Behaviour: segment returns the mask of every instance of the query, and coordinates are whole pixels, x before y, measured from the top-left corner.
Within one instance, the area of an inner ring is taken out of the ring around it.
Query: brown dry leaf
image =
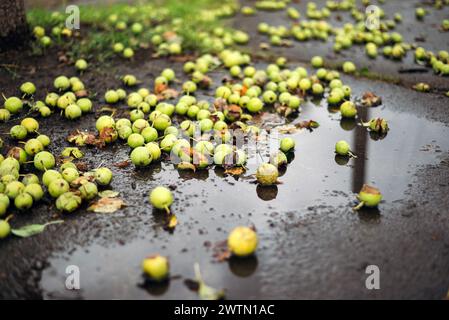
[[[284,134],[290,134],[295,133],[300,129],[295,126],[296,125],[291,124],[287,124],[287,125],[280,126],[276,128],[279,133]]]
[[[296,125],[299,128],[303,128],[307,129],[311,131],[314,129],[319,127],[319,123],[313,120],[309,120],[307,121],[302,121]]]
[[[157,94],[157,99],[160,100],[165,100],[174,99],[178,97],[179,96],[179,92],[177,90],[170,88],[168,88]]]
[[[228,260],[231,256],[231,252],[228,250],[227,250],[220,253],[213,257],[215,258],[217,262],[223,262]]]
[[[78,146],[90,145],[94,145],[96,140],[96,136],[92,133],[88,132],[84,132],[76,131],[70,134],[67,138],[68,142],[76,144]]]
[[[108,127],[104,127],[106,128],[101,129],[99,133],[99,141],[105,143],[110,143],[116,140],[117,138],[117,132],[114,128]]]
[[[373,93],[373,92],[368,91],[364,93],[362,97],[361,102],[363,106],[372,107],[378,106],[378,105],[382,104],[382,98]]]
[[[88,176],[81,176],[77,178],[70,183],[71,186],[75,187],[80,186],[85,183],[88,182],[92,182],[96,179],[94,178],[96,177],[87,175]]]
[[[238,176],[244,173],[245,171],[246,170],[242,167],[232,167],[227,169],[226,169],[224,173],[227,174],[233,175],[234,176]]]
[[[228,248],[227,242],[228,241],[224,240],[218,242],[214,244],[213,249],[213,257],[216,262],[223,262],[227,260],[231,257],[231,253],[229,249]]]
[[[88,171],[88,164],[85,162],[78,162],[75,164],[78,170],[82,172]]]
[[[97,202],[91,205],[87,210],[92,211],[98,213],[112,213],[122,208],[125,204],[123,200],[119,198],[115,198],[105,197],[104,198],[100,198]]]
[[[126,161],[119,162],[114,164],[115,167],[121,168],[125,168],[129,166],[130,165],[130,161],[128,160],[124,160]]]

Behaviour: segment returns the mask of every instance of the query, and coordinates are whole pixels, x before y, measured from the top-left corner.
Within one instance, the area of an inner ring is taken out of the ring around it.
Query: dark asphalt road
[[[339,121],[339,116],[328,109],[326,103],[307,101],[303,106],[303,113],[295,121],[313,119],[322,125],[313,132],[300,132],[293,135],[297,145],[294,159],[280,179],[283,183],[275,189],[262,190],[252,183],[253,166],[239,179],[224,175],[220,169],[212,169],[194,174],[177,171],[172,164],[156,164],[144,170],[114,168],[112,164],[127,159],[129,148],[118,142],[99,153],[92,149],[85,149],[87,161],[92,168],[102,163],[114,170],[113,189],[118,190],[130,206],[114,214],[95,214],[82,210],[63,217],[66,223],[48,228],[45,233],[28,239],[10,238],[0,242],[0,298],[123,298],[149,299],[198,298],[184,285],[183,280],[193,277],[193,264],[199,261],[206,283],[217,288],[226,288],[228,299],[264,298],[321,299],[441,299],[446,295],[449,285],[449,128],[448,99],[439,94],[420,94],[403,86],[344,76],[344,82],[349,84],[357,97],[369,89],[383,97],[384,105],[370,110],[370,117],[380,116],[389,120],[391,130],[385,139],[374,142],[364,130]],[[146,85],[152,87],[152,80],[164,67],[171,66],[181,75],[182,64],[152,59],[142,52],[131,65],[118,63],[104,77],[89,71],[82,78],[89,89],[102,95],[105,89],[120,86],[114,75],[133,73]],[[225,240],[230,229],[239,224],[254,224],[261,239],[256,258],[218,263],[213,261],[213,250],[206,244]],[[0,86],[7,96],[25,79],[36,82],[42,96],[51,85],[52,78],[59,74],[74,75],[71,67],[43,67],[39,60],[23,61],[19,79],[14,79],[2,69],[0,73]],[[156,252],[170,257],[172,275],[180,275],[167,285],[142,289],[140,267],[141,258]],[[159,184],[176,186],[173,209],[180,221],[173,234],[165,231],[160,213],[154,212],[147,200],[147,192]],[[65,139],[69,128],[94,128],[95,114],[74,123],[55,117],[41,121],[42,132],[53,138],[52,151],[59,152],[68,145]],[[372,183],[381,189],[385,197],[378,211],[366,210],[354,213],[351,208],[355,202],[354,194],[364,182]],[[16,214],[15,225],[43,222],[59,216],[51,202],[46,200],[27,214]],[[335,162],[333,152],[335,141],[346,138],[353,145],[360,158],[342,166]],[[327,49],[309,44],[302,48],[282,49],[283,55],[295,57],[300,62],[316,54],[326,55]],[[78,265],[81,272],[81,290],[76,292],[65,290],[65,270],[68,265]],[[376,265],[381,269],[380,290],[366,290],[366,265]],[[248,19],[236,19],[235,24],[253,27],[260,16]],[[353,53],[358,65],[369,63],[363,55]],[[279,12],[261,16],[285,21]],[[261,121],[284,121],[276,116],[265,115]],[[213,75],[216,85],[224,74],[217,70]],[[37,72],[31,75],[25,73],[36,64]],[[386,67],[394,76],[399,64],[394,64],[395,68]],[[13,122],[1,126],[1,133],[6,131]],[[383,57],[375,63],[383,68]],[[101,100],[96,100],[96,106],[101,107]],[[259,68],[267,65],[260,61]]]

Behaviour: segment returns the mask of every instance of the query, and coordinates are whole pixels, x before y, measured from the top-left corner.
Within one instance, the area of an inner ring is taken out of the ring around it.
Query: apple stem
[[[365,203],[363,201],[361,202],[356,206],[352,208],[354,209],[352,210],[356,211],[360,209],[364,206]]]
[[[356,155],[351,151],[349,151],[349,155],[354,158],[358,158],[357,155]]]

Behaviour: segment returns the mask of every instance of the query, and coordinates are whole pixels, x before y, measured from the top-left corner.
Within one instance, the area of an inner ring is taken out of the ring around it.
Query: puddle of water
[[[386,107],[370,108],[362,118],[382,117],[388,120],[391,130],[383,140],[373,140],[365,129],[349,122],[341,122],[338,113],[331,113],[325,105],[316,105],[310,102],[303,104],[302,120],[314,119],[320,123],[320,127],[312,132],[304,131],[292,135],[297,144],[294,158],[280,179],[283,183],[273,188],[259,188],[248,179],[223,177],[221,171],[212,169],[196,174],[181,172],[174,169],[172,164],[155,165],[152,169],[135,172],[131,169],[117,172],[121,175],[120,182],[115,182],[130,206],[124,210],[123,223],[130,217],[137,217],[146,223],[135,225],[135,233],[123,245],[105,244],[101,241],[101,229],[97,239],[85,248],[78,247],[71,255],[64,252],[54,254],[49,261],[49,267],[43,271],[41,285],[46,298],[126,298],[145,299],[196,298],[196,294],[188,290],[182,281],[193,276],[193,263],[200,262],[207,283],[217,288],[226,287],[230,298],[264,297],[264,292],[260,288],[260,269],[270,270],[270,261],[265,249],[273,243],[274,232],[269,227],[269,220],[286,213],[299,217],[307,215],[307,208],[321,205],[350,207],[354,202],[353,192],[358,192],[363,183],[373,184],[379,187],[384,195],[384,202],[381,207],[382,214],[388,214],[388,208],[393,202],[405,198],[404,193],[413,181],[413,176],[419,166],[437,163],[438,150],[449,151],[449,128],[410,113],[396,111],[396,100],[390,100]],[[253,223],[257,228],[261,243],[256,259],[231,261],[226,263],[213,263],[212,250],[206,248],[205,242],[213,243],[226,239],[228,231],[237,225]],[[166,255],[171,259],[172,275],[182,275],[183,279],[174,279],[166,286],[151,287],[148,291],[137,286],[141,282],[140,263],[142,258],[156,252]],[[145,195],[152,187],[159,185],[176,185],[174,211],[178,216],[179,224],[173,233],[163,231],[160,213],[152,212]],[[333,153],[335,142],[342,139],[347,140],[358,157],[343,165],[336,163]],[[79,266],[81,273],[81,291],[75,292],[64,289],[66,267],[73,264]],[[357,96],[368,88],[382,95],[382,84],[364,81],[348,81]],[[106,149],[104,159],[107,165],[127,156],[126,148]],[[416,103],[405,88],[401,94],[401,103]],[[423,147],[431,144],[428,151],[419,151]],[[254,168],[250,167],[248,174],[254,173]],[[290,255],[287,259],[300,259]],[[116,232],[121,233],[118,225]],[[130,187],[134,181],[135,187]]]

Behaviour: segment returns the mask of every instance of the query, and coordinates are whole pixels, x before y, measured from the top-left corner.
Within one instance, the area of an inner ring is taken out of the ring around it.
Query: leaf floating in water
[[[285,125],[277,127],[276,129],[279,133],[284,134],[289,134],[296,133],[298,130],[299,129],[295,126],[291,124],[287,124],[289,125]]]
[[[91,211],[98,213],[112,213],[120,209],[125,206],[124,200],[117,198],[103,197],[89,207],[88,210]]]
[[[381,103],[382,105],[382,98],[373,93],[368,91],[364,93],[361,99],[361,104],[364,106],[368,107],[372,107],[379,106]]]
[[[109,190],[105,190],[101,192],[100,191],[99,196],[102,198],[114,198],[118,196],[119,194],[119,192],[117,191]]]
[[[34,224],[25,226],[18,229],[13,229],[11,230],[12,234],[17,235],[15,236],[26,238],[43,232],[48,225],[57,224],[63,223],[65,221],[61,220],[55,220],[57,221],[53,221],[43,224]]]
[[[246,170],[242,167],[230,167],[232,168],[227,168],[224,173],[227,174],[234,175],[232,176],[237,176],[242,175],[245,171]]]
[[[307,120],[309,121],[302,121],[296,124],[287,124],[276,128],[277,131],[282,134],[292,134],[297,132],[302,129],[306,129],[310,131],[319,127],[319,123],[317,121],[311,120]]]
[[[299,128],[304,128],[309,130],[311,131],[319,127],[319,123],[313,120],[310,120],[306,121],[302,121],[295,126]]]

